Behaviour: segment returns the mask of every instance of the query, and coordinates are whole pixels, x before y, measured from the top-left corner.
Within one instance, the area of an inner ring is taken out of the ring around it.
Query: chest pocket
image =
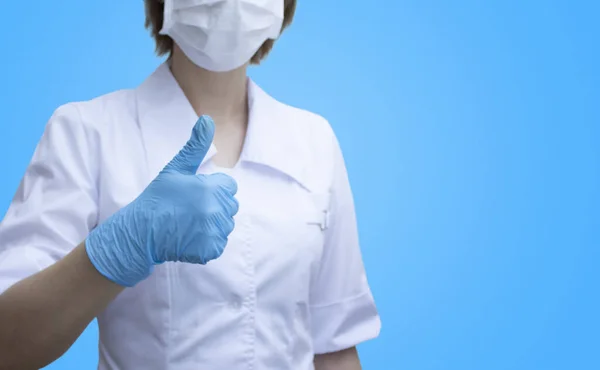
[[[324,241],[324,234],[329,222],[328,211],[329,194],[325,193],[314,193],[300,187],[293,187],[280,191],[269,192],[263,188],[262,195],[255,195],[246,212],[251,232],[251,251],[257,285],[257,294],[265,300],[276,304],[277,299],[285,296],[290,303],[308,300],[311,275],[318,266],[322,253]]]
[[[324,232],[329,226],[329,193],[310,193],[309,196],[310,199],[309,210],[307,210],[306,221],[308,225],[313,225],[318,226],[320,230]]]

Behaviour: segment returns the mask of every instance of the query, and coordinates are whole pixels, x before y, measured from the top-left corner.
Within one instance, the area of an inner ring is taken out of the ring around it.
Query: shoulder
[[[329,121],[320,114],[274,100],[273,105],[273,113],[278,117],[277,123],[283,127],[280,139],[287,143],[285,151],[291,154],[304,169],[303,182],[310,188],[324,191],[331,186],[332,178],[335,169],[338,164],[340,150],[335,132]]]
[[[318,113],[277,101],[277,111],[281,118],[280,121],[293,136],[298,146],[303,147],[307,155],[321,162],[325,162],[332,157],[339,148],[336,134],[328,119]]]
[[[305,145],[309,146],[312,150],[317,146],[330,146],[335,139],[336,135],[329,121],[324,117],[317,113],[290,105],[277,101],[278,112],[288,129],[303,139]]]
[[[78,101],[66,103],[56,108],[46,124],[43,135],[38,144],[38,148],[50,148],[58,154],[63,155],[71,149],[79,153],[97,153],[106,141],[107,134],[116,127],[122,126],[124,128],[135,123],[135,108],[133,90],[120,90],[85,101]]]
[[[68,125],[81,126],[81,129],[90,130],[97,130],[113,117],[135,117],[135,108],[136,110],[134,90],[118,90],[89,100],[72,102],[59,106],[54,112],[49,124],[54,124],[57,122],[63,122]]]
[[[105,94],[89,100],[81,101],[75,101],[64,104],[55,109],[46,125],[46,132],[56,130],[69,131],[82,133],[88,136],[97,136],[108,123],[116,121],[122,121],[128,116],[135,120],[135,112],[136,108],[134,90],[120,90]],[[121,119],[116,120],[117,116]]]
[[[267,119],[269,122],[268,126],[279,133],[289,137],[295,137],[299,139],[298,144],[302,144],[312,146],[317,143],[330,140],[335,136],[332,128],[327,119],[319,114],[283,102],[271,96],[253,81],[251,79],[249,89],[252,109],[257,109],[261,112],[257,113],[261,120]],[[308,139],[316,139],[316,142]]]

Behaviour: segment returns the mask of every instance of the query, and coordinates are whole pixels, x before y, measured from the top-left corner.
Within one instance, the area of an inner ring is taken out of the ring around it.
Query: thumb
[[[199,118],[194,127],[190,138],[183,148],[180,151],[169,163],[164,169],[168,170],[176,171],[181,173],[194,175],[208,151],[213,140],[215,128],[212,118],[206,115],[204,115]]]

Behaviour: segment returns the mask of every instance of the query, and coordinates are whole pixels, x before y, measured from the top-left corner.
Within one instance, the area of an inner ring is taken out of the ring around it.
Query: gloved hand
[[[191,137],[185,146],[134,201],[117,212],[96,228],[89,234],[85,242],[86,251],[92,263],[100,273],[113,282],[127,287],[131,287],[148,277],[153,270],[154,265],[169,261],[176,261],[203,264],[220,256],[234,227],[233,216],[238,212],[238,204],[234,196],[237,190],[237,185],[234,179],[224,174],[196,175],[196,171],[210,147],[214,134],[214,123],[210,117],[202,116],[195,125]]]

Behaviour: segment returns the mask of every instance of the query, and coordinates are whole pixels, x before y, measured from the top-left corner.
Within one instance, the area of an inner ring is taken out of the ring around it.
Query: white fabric
[[[204,69],[219,72],[233,70],[247,63],[264,42],[268,39],[276,39],[282,30],[284,7],[284,0],[165,0],[163,27],[159,33],[170,36],[192,62]]]
[[[312,370],[313,355],[348,348],[379,335],[380,321],[367,281],[360,252],[352,197],[340,148],[329,124],[320,116],[279,103],[249,80],[250,116],[246,142],[238,165],[228,172],[238,181],[240,210],[236,218],[236,227],[222,257],[205,266],[176,263],[166,263],[157,267],[151,277],[119,295],[99,318],[100,342],[99,370],[221,369]],[[56,111],[49,123],[4,220],[0,225],[0,292],[22,279],[41,270],[64,256],[86,237],[89,230],[135,198],[186,142],[197,117],[165,64],[136,89],[116,92],[90,101],[67,104]],[[217,152],[213,145],[199,172],[213,172],[211,157]]]

